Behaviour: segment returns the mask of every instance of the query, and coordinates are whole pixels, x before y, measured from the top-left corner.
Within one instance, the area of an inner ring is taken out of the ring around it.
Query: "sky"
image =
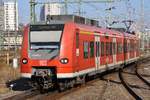
[[[129,13],[129,12],[131,13],[130,18],[135,21],[139,21],[140,20],[140,16],[139,16],[141,12],[140,6],[141,0],[115,0],[115,2],[110,4],[102,3],[93,4],[95,3],[87,4],[82,4],[81,7],[81,11],[83,12],[82,16],[85,16],[91,18],[99,19],[101,20],[101,24],[105,23],[105,20],[110,18],[112,20],[123,20],[128,19]],[[18,0],[19,12],[19,22],[22,23],[26,24],[29,23],[30,19],[30,9],[29,0]],[[149,25],[150,23],[150,19],[149,21],[150,15],[150,8],[149,4],[150,0],[144,0],[144,11],[145,17],[144,15],[145,23],[145,24]],[[77,14],[74,12],[77,12],[78,8],[77,4],[69,4],[68,6],[68,10],[69,14]],[[39,16],[41,5],[37,5],[36,8],[36,15]],[[64,1],[62,0],[35,0],[39,2],[56,1]],[[115,7],[115,9],[113,9],[111,13],[105,10],[109,8],[110,7]],[[128,5],[127,3],[126,5],[126,1],[129,1]],[[90,0],[88,1],[92,1],[94,0]],[[69,1],[71,0],[67,0]],[[88,0],[84,0],[86,1]],[[109,16],[111,17],[108,17]]]

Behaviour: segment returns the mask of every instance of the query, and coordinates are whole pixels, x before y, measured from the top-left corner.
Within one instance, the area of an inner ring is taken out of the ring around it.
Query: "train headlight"
[[[25,58],[23,58],[22,61],[23,64],[27,64],[28,62],[29,61]]]
[[[66,58],[63,58],[59,61],[63,64],[66,64],[70,61]]]

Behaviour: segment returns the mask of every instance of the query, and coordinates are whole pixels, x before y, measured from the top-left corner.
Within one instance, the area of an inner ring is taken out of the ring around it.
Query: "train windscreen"
[[[63,31],[64,25],[56,24],[54,25],[31,25],[30,28],[30,33],[29,37],[31,38],[29,38],[30,44],[29,42],[30,48],[30,57],[35,58],[43,59],[45,58],[49,59],[53,57],[54,56],[56,56],[59,52],[60,43],[61,37]],[[45,56],[46,55],[48,56]]]
[[[37,49],[44,48],[42,49],[47,48],[53,48],[56,47],[57,49],[60,41],[62,31],[31,31],[30,34],[30,48],[33,49]]]

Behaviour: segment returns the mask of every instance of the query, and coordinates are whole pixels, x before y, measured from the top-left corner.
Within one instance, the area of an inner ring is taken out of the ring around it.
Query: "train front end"
[[[48,25],[29,25],[29,26],[25,28],[24,33],[22,48],[21,55],[21,71],[22,77],[28,78],[32,79],[31,80],[32,85],[43,89],[47,89],[54,86],[57,80],[56,71],[58,64],[60,49],[60,43],[63,31],[64,25],[64,24],[52,24]]]

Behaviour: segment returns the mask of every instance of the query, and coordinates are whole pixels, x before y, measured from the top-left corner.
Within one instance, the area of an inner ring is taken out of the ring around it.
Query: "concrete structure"
[[[47,19],[47,15],[64,15],[65,13],[65,9],[64,4],[54,3],[50,3],[52,4],[46,4],[41,8],[40,19],[41,21],[45,21]]]
[[[5,40],[3,46],[9,46],[7,45],[14,47],[12,46],[18,45],[16,46],[21,46],[22,42],[22,38],[24,38],[20,35],[15,36],[5,37],[4,37],[6,41]]]
[[[150,29],[145,29],[145,44],[146,48],[148,48],[150,52]]]
[[[13,1],[6,1],[8,2],[4,2],[4,28],[5,30],[14,31],[18,30],[18,6],[17,2]]]

